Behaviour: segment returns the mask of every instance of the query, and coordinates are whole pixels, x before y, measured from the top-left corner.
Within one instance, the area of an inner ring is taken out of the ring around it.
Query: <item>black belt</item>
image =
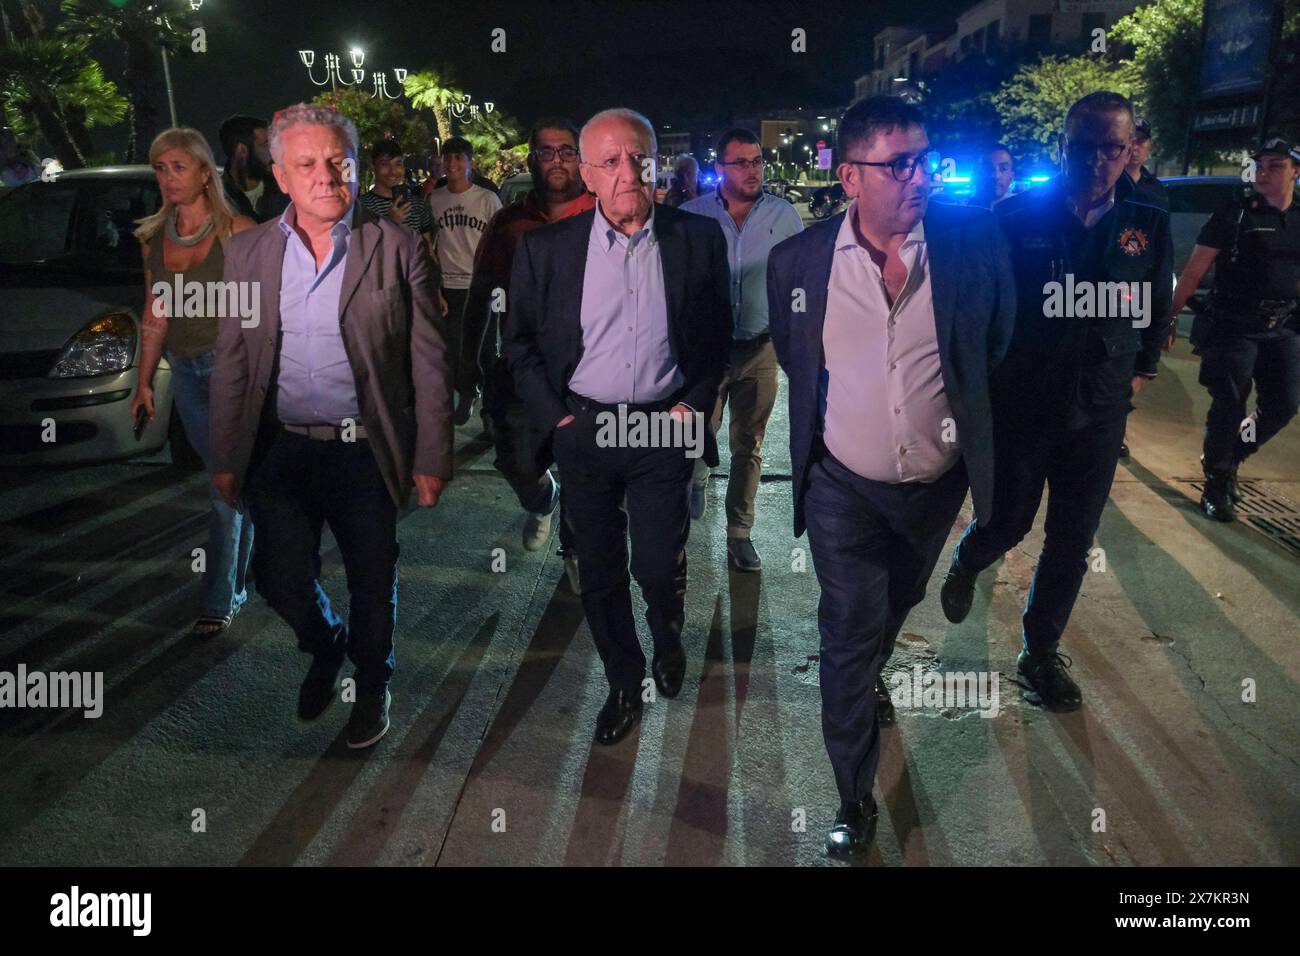
[[[765,344],[771,340],[770,332],[766,332],[754,337],[743,339],[733,339],[733,344],[738,345],[757,346]]]
[[[616,413],[619,408],[624,408],[629,412],[653,412],[670,410],[679,400],[674,397],[648,403],[602,403],[569,390],[566,395],[566,404],[571,412],[581,411],[587,413],[608,411]]]

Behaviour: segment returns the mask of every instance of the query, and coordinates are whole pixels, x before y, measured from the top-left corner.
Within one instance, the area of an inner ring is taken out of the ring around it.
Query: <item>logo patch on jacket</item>
[[[1148,237],[1138,228],[1126,228],[1121,234],[1118,240],[1119,247],[1128,255],[1135,257],[1142,255],[1146,250],[1148,243]]]

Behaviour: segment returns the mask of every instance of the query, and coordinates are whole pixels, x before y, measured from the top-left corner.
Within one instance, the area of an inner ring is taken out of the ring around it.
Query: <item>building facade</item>
[[[905,92],[923,78],[969,56],[986,56],[1054,48],[1088,50],[1096,29],[1104,29],[1143,4],[1137,0],[982,0],[959,15],[952,30],[928,33],[911,28],[892,26],[879,31],[873,39],[872,69],[856,79],[853,101],[874,95]]]

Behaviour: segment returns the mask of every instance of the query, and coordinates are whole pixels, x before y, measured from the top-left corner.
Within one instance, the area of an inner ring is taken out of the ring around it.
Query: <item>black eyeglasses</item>
[[[895,180],[901,182],[910,181],[918,165],[927,176],[937,173],[940,168],[937,155],[934,151],[928,151],[911,158],[904,156],[888,162],[874,162],[850,160],[845,161],[854,165],[889,168]]]
[[[1100,143],[1084,140],[1075,141],[1067,139],[1065,145],[1066,154],[1076,157],[1093,157],[1098,151],[1108,161],[1118,160],[1128,146],[1127,143],[1111,141]]]
[[[553,161],[557,156],[563,161],[567,162],[572,160],[578,156],[578,150],[571,146],[566,145],[558,148],[548,147],[541,147],[536,150],[536,154],[542,163],[548,163]]]
[[[760,157],[752,160],[747,160],[741,159],[728,162],[719,162],[719,165],[725,166],[736,167],[742,170],[757,170],[762,169],[765,165],[765,160]]]

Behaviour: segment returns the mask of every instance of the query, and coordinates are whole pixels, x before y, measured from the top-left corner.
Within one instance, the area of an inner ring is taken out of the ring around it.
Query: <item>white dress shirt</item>
[[[823,341],[827,380],[824,384],[823,439],[833,457],[862,477],[887,483],[928,482],[938,479],[955,464],[960,455],[954,419],[944,390],[923,223],[918,223],[897,252],[908,270],[906,282],[892,306],[888,303],[882,271],[857,239],[853,226],[856,201],[850,205],[837,237],[828,289]]]

